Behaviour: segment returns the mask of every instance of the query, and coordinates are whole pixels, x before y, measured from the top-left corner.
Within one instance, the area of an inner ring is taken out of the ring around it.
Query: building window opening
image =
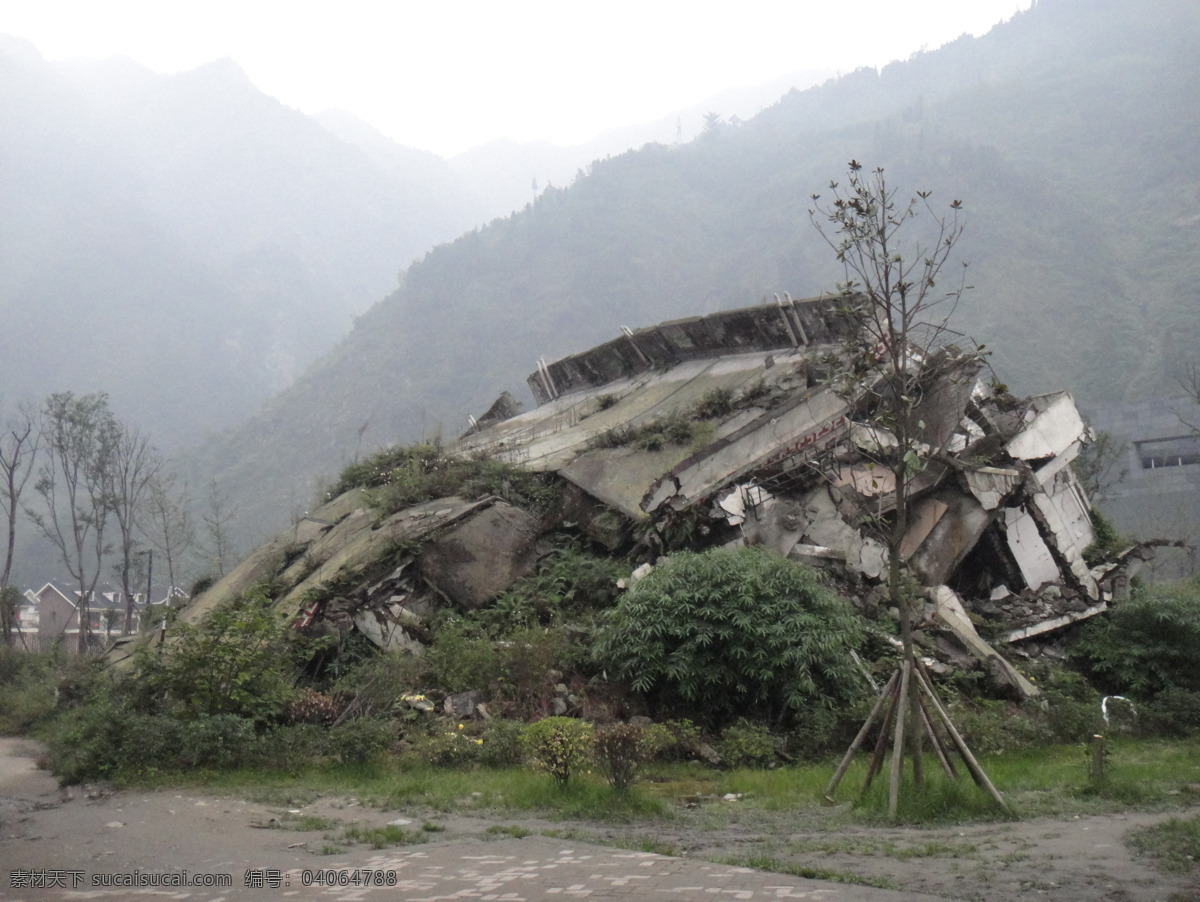
[[[1200,464],[1200,434],[1136,442],[1136,447],[1142,469],[1155,469]]]

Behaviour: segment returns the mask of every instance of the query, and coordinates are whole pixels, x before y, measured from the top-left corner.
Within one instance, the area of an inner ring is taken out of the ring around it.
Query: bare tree
[[[1200,365],[1193,361],[1184,365],[1184,375],[1177,380],[1191,401],[1200,406]],[[1190,415],[1186,416],[1177,411],[1176,415],[1180,422],[1195,433],[1200,433],[1200,422],[1193,422],[1194,416]]]
[[[44,510],[26,509],[27,514],[56,547],[65,566],[78,585],[79,651],[86,651],[89,645],[90,624],[89,601],[98,581],[104,558],[109,549],[105,543],[106,529],[112,511],[111,470],[121,430],[108,406],[107,395],[100,393],[76,397],[71,391],[49,395],[43,409],[43,459],[35,489],[44,501]]]
[[[208,495],[208,509],[202,518],[209,541],[208,549],[218,577],[224,577],[227,563],[231,560],[233,553],[233,543],[231,535],[232,524],[236,516],[236,510],[227,493],[222,490],[215,477],[210,479]]]
[[[190,503],[186,487],[177,488],[175,475],[160,468],[150,480],[146,519],[143,523],[143,532],[154,548],[162,554],[166,562],[168,577],[168,593],[172,593],[177,585],[177,568],[195,541],[195,526],[190,510]]]
[[[1105,500],[1116,486],[1129,474],[1124,464],[1130,444],[1104,431],[1094,433],[1094,440],[1086,444],[1071,465],[1076,476],[1087,495],[1094,502]]]
[[[962,233],[960,200],[952,200],[946,213],[935,211],[925,190],[904,201],[879,167],[867,173],[857,161],[850,161],[846,183],[831,182],[832,200],[813,195],[810,219],[843,266],[846,280],[837,285],[844,311],[856,326],[842,373],[844,393],[891,436],[881,446],[876,463],[888,471],[894,484],[894,510],[877,524],[888,555],[887,585],[891,602],[899,612],[903,660],[897,673],[889,807],[891,817],[897,814],[904,756],[911,758],[915,783],[922,783],[922,674],[917,664],[912,636],[915,600],[907,585],[901,550],[911,519],[913,480],[939,452],[921,415],[921,405],[937,373],[936,354],[952,337],[948,322],[965,290],[965,262],[956,278],[945,272]],[[964,745],[959,747],[978,782],[981,776],[1000,803],[1004,804]],[[955,738],[960,738],[947,719],[945,724]],[[939,286],[945,274],[950,287]]]
[[[0,590],[9,585],[14,558],[18,513],[21,497],[34,471],[40,438],[38,412],[29,405],[22,404],[0,440],[0,480],[4,481],[0,493],[0,507],[4,511],[7,531],[3,569],[0,573]],[[16,605],[6,604],[0,610],[0,632],[5,645],[12,645],[16,613]]]
[[[151,444],[148,437],[135,428],[125,426],[120,429],[112,454],[111,466],[108,474],[110,499],[119,541],[117,566],[125,599],[126,610],[122,634],[129,634],[133,621],[135,592],[133,578],[136,571],[135,560],[138,554],[137,539],[140,521],[148,516],[147,504],[150,494],[150,485],[161,467],[161,459]]]

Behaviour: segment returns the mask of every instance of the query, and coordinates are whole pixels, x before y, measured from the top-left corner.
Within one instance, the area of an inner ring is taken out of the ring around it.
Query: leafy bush
[[[624,791],[634,782],[641,767],[653,755],[655,735],[634,724],[623,723],[600,728],[594,734],[596,764],[615,791]]]
[[[436,633],[433,642],[425,656],[431,682],[436,686],[449,692],[457,692],[496,686],[506,681],[505,662],[500,649],[494,641],[482,634],[476,625],[467,621],[455,619],[444,624]]]
[[[258,759],[259,741],[253,721],[233,714],[204,715],[187,721],[168,715],[143,713],[125,708],[108,693],[100,692],[88,704],[75,707],[58,718],[48,736],[49,758],[52,770],[64,784],[100,779],[117,779],[131,776],[201,769],[225,769],[254,763]]]
[[[516,716],[528,717],[543,712],[555,685],[580,655],[569,629],[562,627],[549,628],[525,627],[510,631],[501,642],[489,637],[477,621],[453,619],[438,629],[426,658],[430,683],[449,692],[486,689],[492,698],[509,701]]]
[[[55,706],[55,679],[60,666],[59,658],[51,654],[27,652],[14,648],[0,646],[0,708],[0,735],[16,735],[25,734],[49,717]]]
[[[481,763],[491,767],[509,767],[521,764],[524,759],[524,751],[521,741],[521,735],[525,725],[517,721],[494,719],[486,723],[481,737],[483,741],[479,754]]]
[[[463,767],[481,761],[485,744],[484,738],[468,735],[461,723],[457,729],[434,733],[419,740],[413,747],[414,755],[429,764],[440,767]]]
[[[1169,688],[1160,692],[1149,702],[1138,706],[1142,729],[1152,734],[1183,737],[1200,735],[1200,693],[1178,688]]]
[[[866,688],[850,653],[863,641],[863,621],[809,569],[757,547],[735,551],[680,552],[635,585],[608,616],[595,647],[598,663],[665,710],[722,724],[744,715],[777,720],[801,716],[808,707],[838,707],[852,701]]]
[[[398,727],[394,722],[380,718],[362,717],[348,720],[329,730],[327,742],[328,752],[339,764],[361,764],[373,760],[389,750],[398,739]]]
[[[490,634],[498,639],[517,627],[548,626],[560,622],[565,614],[610,607],[617,594],[616,580],[628,575],[628,566],[609,557],[595,556],[573,546],[558,548],[541,562],[536,572],[516,582],[489,607],[478,614],[480,621],[487,625]]]
[[[1042,685],[1043,692],[1039,702],[1025,706],[1038,712],[1044,724],[1048,741],[1060,743],[1077,743],[1086,741],[1088,737],[1103,729],[1103,721],[1100,695],[1079,675],[1065,670],[1054,670],[1048,674]]]
[[[742,720],[728,727],[722,732],[718,744],[718,751],[725,765],[731,767],[764,767],[775,762],[777,755],[777,741],[766,728]]]
[[[593,742],[593,728],[591,724],[573,718],[563,717],[548,717],[527,726],[521,734],[522,745],[535,767],[551,775],[559,787],[565,787],[574,773],[588,762]]]
[[[259,735],[254,745],[252,756],[254,765],[294,774],[327,755],[330,733],[322,725],[306,724],[279,725]]]
[[[733,389],[719,386],[708,390],[699,398],[694,407],[695,414],[704,419],[727,416],[735,409],[735,394]]]
[[[1200,691],[1200,578],[1140,591],[1128,600],[1114,605],[1105,616],[1091,619],[1081,631],[1081,636],[1072,649],[1072,656],[1105,691],[1149,697],[1168,689],[1181,689],[1193,692]]]
[[[334,698],[329,695],[310,688],[303,689],[298,698],[290,703],[287,710],[287,719],[294,723],[306,723],[319,724],[327,726],[332,725],[341,712],[341,707]]]
[[[171,630],[172,640],[160,646],[141,645],[135,655],[135,671],[129,689],[138,697],[139,707],[152,713],[176,713],[185,718],[230,714],[263,724],[281,719],[298,694],[292,685],[296,666],[293,643],[295,635],[274,610],[272,599],[261,591],[253,591],[208,611],[197,624],[177,623]]]
[[[666,721],[652,725],[648,730],[652,737],[653,755],[656,759],[670,761],[692,760],[699,756],[703,740],[702,730],[689,719]]]

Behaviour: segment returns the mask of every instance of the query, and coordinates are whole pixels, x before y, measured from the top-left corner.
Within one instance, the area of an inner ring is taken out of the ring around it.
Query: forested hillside
[[[682,148],[656,145],[595,163],[569,187],[547,190],[525,210],[437,249],[407,271],[402,288],[364,314],[347,340],[243,426],[203,448],[192,463],[196,472],[214,472],[242,498],[248,528],[278,524],[353,456],[395,441],[456,434],[503,389],[524,392],[523,379],[540,355],[550,359],[614,336],[620,328],[755,302],[777,291],[805,297],[832,288],[840,273],[808,220],[810,200],[853,159],[888,168],[890,182],[965,203],[967,232],[960,246],[973,289],[959,309],[957,325],[993,349],[997,374],[1021,394],[1067,387],[1083,402],[1162,393],[1200,340],[1196,245],[1198,180],[1200,8],[1188,0],[1044,0],[980,39],[967,38],[878,71],[862,70],[804,92],[794,92],[750,122],[717,126]]]

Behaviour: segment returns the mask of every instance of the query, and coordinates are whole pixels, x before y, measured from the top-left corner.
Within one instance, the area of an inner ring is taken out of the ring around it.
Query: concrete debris
[[[841,571],[870,585],[885,579],[888,559],[885,526],[894,515],[896,485],[889,459],[899,445],[895,433],[872,419],[869,395],[838,392],[828,378],[847,332],[825,302],[817,300],[745,309],[631,332],[589,351],[540,367],[528,380],[541,406],[475,435],[465,443],[465,452],[500,452],[563,475],[584,495],[639,524],[648,520],[659,531],[692,516],[715,544],[761,544],[798,560]],[[1069,394],[1060,391],[1023,400],[997,393],[980,377],[982,358],[948,346],[928,355],[921,367],[921,394],[908,429],[919,438],[922,466],[908,480],[913,515],[899,555],[920,583],[962,595],[958,608],[997,619],[997,633],[1014,642],[1045,634],[1102,611],[1127,568],[1091,569],[1083,553],[1094,542],[1089,502],[1068,465],[1091,437]],[[670,445],[656,450],[588,447],[590,417],[606,430],[643,426],[670,415],[707,420],[713,437],[699,445]],[[965,616],[939,614],[940,624],[1022,696],[1036,691],[1000,664]],[[730,402],[727,411],[715,416],[695,403],[719,390]]]
[[[190,620],[273,574],[290,587],[280,604],[305,631],[357,630],[382,648],[420,652],[429,616],[446,604],[468,611],[488,604],[536,565],[545,533],[572,527],[614,551],[637,543],[648,560],[684,545],[763,545],[785,556],[842,574],[866,610],[880,606],[889,563],[888,539],[896,508],[896,433],[874,419],[866,381],[855,392],[833,386],[852,329],[833,300],[787,301],[629,330],[597,348],[550,363],[541,360],[527,381],[539,406],[527,412],[505,392],[448,452],[486,456],[558,477],[560,509],[542,519],[498,499],[439,498],[379,519],[358,488],[305,517],[289,537],[259,550],[183,614]],[[1023,400],[997,393],[982,379],[980,356],[948,347],[928,355],[921,367],[920,394],[908,432],[918,437],[920,465],[908,473],[911,516],[898,556],[933,601],[925,650],[950,666],[981,665],[1018,698],[1037,693],[976,631],[971,619],[985,621],[1009,643],[1022,643],[1101,612],[1146,557],[1144,547],[1093,568],[1083,555],[1093,540],[1089,501],[1068,465],[1091,437],[1069,394],[1060,392]],[[487,716],[483,698],[452,696],[445,705],[457,717]],[[360,588],[314,604],[333,577]],[[578,699],[557,690],[549,702],[556,713],[576,710]],[[650,570],[646,564],[622,583],[630,585]]]
[[[536,561],[536,543],[539,533],[538,520],[523,510],[499,501],[455,525],[423,547],[418,564],[421,577],[431,586],[455,604],[467,609],[479,609],[531,570]]]
[[[1009,688],[1023,700],[1039,694],[1039,690],[1022,675],[979,636],[966,611],[959,596],[947,586],[938,586],[931,589],[930,596],[934,604],[934,616],[937,622],[956,638],[966,651],[983,663],[987,671],[996,681]]]

